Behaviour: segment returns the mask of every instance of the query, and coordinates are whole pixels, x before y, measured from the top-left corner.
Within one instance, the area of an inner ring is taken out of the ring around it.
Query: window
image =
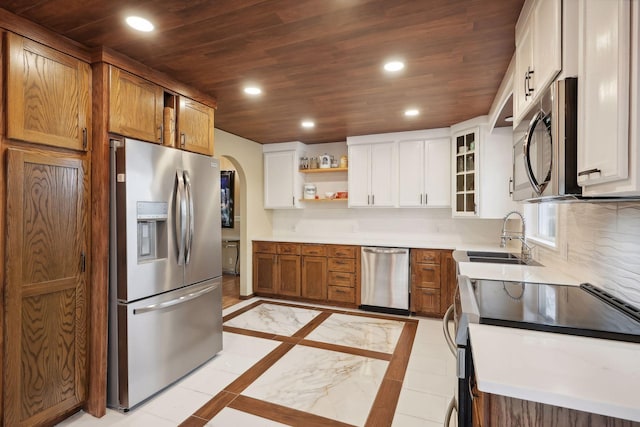
[[[557,236],[557,205],[550,203],[542,203],[538,204],[531,204],[525,205],[525,211],[527,234],[527,238],[539,244],[553,248],[556,248]]]

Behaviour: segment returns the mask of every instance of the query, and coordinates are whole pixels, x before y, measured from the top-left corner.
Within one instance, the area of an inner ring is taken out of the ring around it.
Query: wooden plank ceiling
[[[270,143],[297,140],[309,143],[344,141],[345,136],[444,127],[487,113],[514,51],[514,28],[524,0],[195,0],[191,1],[159,0],[61,0],[33,1],[0,1],[0,6],[90,47],[107,46],[217,98],[216,127],[261,143]],[[135,32],[124,25],[124,16],[135,13],[154,21],[157,30],[149,34]],[[382,65],[388,58],[403,58],[407,67],[395,77],[383,72]],[[260,97],[251,98],[243,93],[243,86],[250,82],[260,85],[264,91]],[[310,130],[301,129],[300,122],[306,118],[314,119],[316,127]],[[409,107],[419,108],[421,115],[407,119],[403,113]]]

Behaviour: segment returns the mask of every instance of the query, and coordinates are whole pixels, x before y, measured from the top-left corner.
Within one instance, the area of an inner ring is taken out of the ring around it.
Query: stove
[[[467,292],[471,293],[473,301],[466,301],[471,310],[469,321],[485,324],[575,335],[640,343],[640,313],[639,309],[588,283],[576,286],[489,280],[466,280]],[[461,294],[465,288],[460,288]]]
[[[633,306],[590,284],[573,286],[523,282],[488,280],[472,280],[465,276],[458,276],[458,288],[454,299],[453,310],[449,309],[442,324],[445,337],[455,353],[458,382],[457,392],[451,407],[457,406],[458,426],[470,426],[475,425],[472,392],[475,382],[475,369],[473,361],[472,343],[469,338],[468,323],[476,323],[598,338],[640,343],[640,310]],[[455,324],[455,339],[449,336],[448,319],[452,310]]]

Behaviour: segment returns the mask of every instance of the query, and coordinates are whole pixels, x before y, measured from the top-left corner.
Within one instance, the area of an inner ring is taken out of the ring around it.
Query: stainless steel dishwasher
[[[388,313],[409,314],[409,248],[361,247],[361,309]]]

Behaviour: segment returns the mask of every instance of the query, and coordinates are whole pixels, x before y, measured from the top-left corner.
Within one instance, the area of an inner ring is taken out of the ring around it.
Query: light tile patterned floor
[[[295,345],[241,392],[242,396],[294,408],[351,425],[364,425],[371,402],[389,361],[303,345]],[[224,350],[216,357],[183,379],[128,413],[123,415],[110,409],[105,417],[99,420],[81,412],[59,425],[66,426],[176,426],[241,376],[283,342],[224,331]],[[447,404],[454,392],[455,380],[455,361],[445,344],[439,319],[413,318],[418,320],[418,326],[392,423],[396,427],[432,427],[442,425]],[[392,353],[404,324],[400,316],[397,321],[375,319],[359,316],[356,310],[352,316],[341,309],[341,313],[333,313],[324,319],[304,340],[356,348],[363,352]],[[226,322],[224,324],[290,337],[305,324],[317,317],[324,308],[287,307],[274,303],[264,303]],[[226,406],[209,421],[203,420],[202,425],[213,426],[269,427],[287,425]],[[228,315],[259,300],[252,299],[226,309],[223,314]],[[259,319],[269,319],[261,324]]]

